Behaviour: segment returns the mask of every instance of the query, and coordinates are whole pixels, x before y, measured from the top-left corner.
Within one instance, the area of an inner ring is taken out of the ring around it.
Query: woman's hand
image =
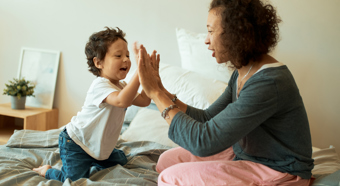
[[[138,68],[139,79],[144,91],[146,95],[156,103],[158,110],[162,111],[171,105],[176,104],[179,108],[172,109],[169,113],[169,119],[167,116],[166,121],[171,124],[172,119],[178,111],[182,111],[185,113],[188,106],[179,100],[177,100],[174,102],[171,100],[175,97],[165,89],[161,81],[159,73],[159,69],[160,55],[156,55],[157,52],[154,50],[150,57],[147,53],[145,48],[142,44],[139,51]]]
[[[144,46],[140,45],[139,53],[138,66],[138,71],[140,82],[142,85],[143,89],[149,98],[153,99],[153,98],[157,93],[158,92],[163,90],[164,88],[161,81],[159,74],[159,69],[160,55],[156,55],[156,51],[153,51],[152,56],[148,55],[146,50]]]
[[[151,63],[155,73],[153,74],[154,76],[154,78],[158,79],[158,85],[160,89],[164,91],[165,89],[162,83],[159,73],[159,69],[160,55],[156,55],[157,51],[154,50],[150,57]]]

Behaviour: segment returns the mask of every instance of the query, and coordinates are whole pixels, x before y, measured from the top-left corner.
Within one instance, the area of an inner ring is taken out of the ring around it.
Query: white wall
[[[0,0],[0,54],[1,58],[0,79],[0,90],[4,89],[4,84],[17,75],[21,47],[37,48],[62,51],[56,88],[54,106],[59,109],[59,126],[67,124],[73,116],[80,110],[85,98],[86,92],[95,76],[88,72],[84,52],[85,44],[92,33],[103,30],[105,26],[119,27],[126,33],[126,37],[130,45],[130,50],[132,55],[131,44],[137,40],[145,45],[149,51],[156,49],[161,55],[162,62],[179,65],[180,61],[175,32],[175,27],[183,27],[200,32],[206,32],[206,19],[208,12],[209,0],[138,0],[46,0]],[[0,103],[10,102],[9,96],[0,95]]]
[[[338,154],[340,154],[340,140],[339,136],[340,132],[340,97],[339,99],[340,91],[340,36],[339,38],[340,30],[340,13],[338,9],[340,2],[339,0],[326,0],[322,1],[318,0],[272,0],[278,11],[283,21],[280,28],[282,39],[274,53],[275,57],[287,65],[291,70],[299,87],[301,93],[306,107],[311,129],[313,145],[322,148],[332,145],[336,147]]]
[[[89,36],[94,32],[101,30],[106,26],[114,27],[118,26],[127,33],[127,39],[130,43],[130,49],[133,41],[137,40],[144,44],[150,50],[156,49],[161,55],[161,62],[180,65],[180,61],[174,28],[181,27],[196,32],[206,32],[206,19],[210,0],[78,0],[28,0],[0,0],[0,90],[4,89],[4,83],[16,76],[18,68],[21,47],[37,48],[61,51],[61,57],[55,95],[54,107],[59,108],[59,126],[65,125],[80,110],[84,100],[87,89],[94,78],[92,74],[88,72],[84,52],[84,46]],[[340,38],[338,34],[340,30],[340,13],[336,10],[340,5],[340,1],[336,0],[283,0],[272,0],[272,1],[283,21],[281,25],[281,41],[273,54],[277,59],[288,65],[294,75],[305,103],[311,127],[313,145],[322,148],[334,145],[340,153],[340,141],[338,137],[340,130],[340,117],[338,113],[340,87],[338,82],[340,78],[339,65]],[[9,102],[9,96],[0,95],[0,103]]]

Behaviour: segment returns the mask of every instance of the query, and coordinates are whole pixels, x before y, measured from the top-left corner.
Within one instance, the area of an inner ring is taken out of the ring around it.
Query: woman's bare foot
[[[51,168],[53,168],[49,165],[42,165],[44,166],[39,166],[39,168],[33,168],[33,171],[37,172],[38,174],[44,177],[45,177],[46,171]]]

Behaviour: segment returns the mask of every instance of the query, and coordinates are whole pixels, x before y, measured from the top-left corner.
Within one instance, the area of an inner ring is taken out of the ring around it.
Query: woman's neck
[[[279,62],[277,60],[272,57],[268,55],[264,55],[262,56],[261,56],[260,60],[255,62],[256,61],[250,61],[247,65],[242,67],[239,69],[237,69],[239,74],[237,81],[238,91],[237,89],[237,94],[238,96],[240,92],[247,80],[259,70],[263,65],[268,64]]]
[[[250,77],[265,64],[269,64],[279,62],[276,59],[271,56],[267,54],[264,55],[263,54],[259,60],[260,61],[249,61],[249,63],[245,66],[243,66],[239,69],[237,69],[239,74],[239,77],[243,77],[242,78],[248,73],[247,77],[249,78]],[[250,69],[250,71],[248,70]],[[249,71],[249,74],[248,72]]]

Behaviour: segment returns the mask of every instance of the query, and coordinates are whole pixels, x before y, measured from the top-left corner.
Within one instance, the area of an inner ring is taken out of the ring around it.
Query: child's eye
[[[114,55],[119,58],[122,56],[120,55]]]
[[[128,58],[131,56],[127,55]]]

